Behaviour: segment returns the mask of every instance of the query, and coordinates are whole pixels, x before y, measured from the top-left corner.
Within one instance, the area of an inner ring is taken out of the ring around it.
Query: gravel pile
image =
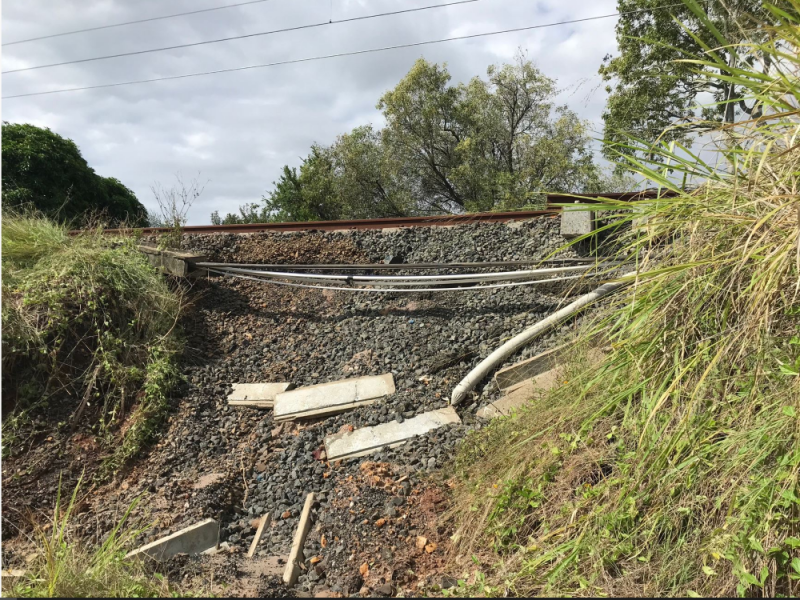
[[[340,496],[342,486],[367,459],[355,459],[329,465],[322,454],[324,437],[343,430],[410,418],[426,411],[447,406],[452,389],[468,371],[506,339],[551,313],[564,299],[567,287],[538,288],[534,286],[471,292],[395,294],[363,294],[289,288],[232,278],[214,278],[196,282],[194,306],[182,325],[187,332],[186,385],[163,441],[127,479],[128,487],[120,490],[116,506],[96,506],[93,522],[112,524],[119,507],[143,490],[152,496],[141,510],[166,516],[146,539],[152,539],[208,516],[222,519],[221,539],[245,552],[255,532],[254,519],[265,513],[272,514],[274,525],[265,535],[259,551],[262,555],[287,555],[306,493],[317,492],[320,523]],[[400,230],[236,235],[210,234],[184,236],[184,249],[202,252],[219,262],[285,263],[380,262],[397,256],[405,262],[501,261],[543,258],[563,244],[557,219],[546,218],[511,224],[478,224],[447,228],[417,228]],[[271,411],[228,407],[225,401],[233,383],[288,381],[299,387],[363,375],[375,375],[392,372],[398,391],[374,404],[316,422],[274,424]],[[499,396],[490,382],[485,382],[457,408],[463,424],[438,429],[399,448],[369,456],[370,461],[386,461],[411,474],[435,470],[444,466],[467,431],[483,426],[474,416],[476,409]],[[557,344],[560,333],[552,333],[510,360],[508,364]],[[313,570],[301,577],[300,588],[310,590],[324,583],[325,575]],[[326,553],[313,533],[305,556]],[[384,509],[387,499],[382,496],[374,501]]]

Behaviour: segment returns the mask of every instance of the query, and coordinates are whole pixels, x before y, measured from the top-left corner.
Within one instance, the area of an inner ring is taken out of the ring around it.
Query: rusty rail
[[[472,223],[498,223],[542,217],[554,217],[562,211],[559,204],[600,202],[611,200],[627,202],[658,197],[657,190],[646,190],[637,192],[588,194],[579,195],[567,194],[547,194],[547,210],[472,213],[453,215],[436,215],[412,217],[396,217],[349,220],[272,223],[257,223],[222,225],[206,225],[186,226],[182,228],[183,232],[191,234],[218,233],[229,233],[233,234],[267,232],[360,230],[393,228],[460,225]],[[169,228],[145,227],[146,228],[126,228],[106,229],[105,233],[118,234],[127,234],[140,231],[145,234],[164,233],[173,230]],[[675,195],[670,192],[662,192],[660,196],[665,197]],[[70,234],[78,234],[80,230],[70,231]]]

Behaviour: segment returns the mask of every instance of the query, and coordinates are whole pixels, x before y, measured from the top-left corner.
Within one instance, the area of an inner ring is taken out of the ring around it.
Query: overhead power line
[[[269,0],[249,0],[249,1],[232,4],[213,7],[191,11],[124,22],[93,27],[70,31],[35,37],[26,39],[3,43],[2,46],[6,46],[26,43],[40,40],[72,35],[81,33],[113,28],[142,23],[191,15],[261,3],[271,1]]]
[[[123,57],[140,55],[165,51],[186,48],[269,35],[315,28],[338,24],[372,19],[447,7],[477,2],[481,0],[457,0],[452,2],[445,3],[362,16],[303,25],[266,31],[183,44],[122,53],[80,59],[3,71],[2,74],[6,74],[90,62]]]
[[[336,58],[361,55],[371,53],[443,43],[452,41],[478,38],[518,32],[584,22],[655,10],[662,10],[684,5],[680,4],[675,4],[653,9],[641,9],[610,14],[529,26],[439,39],[347,52],[279,61],[268,63],[185,74],[122,82],[60,89],[3,96],[2,99],[9,99],[97,89],[117,87],[162,81],[182,79],[230,72],[234,72]]]

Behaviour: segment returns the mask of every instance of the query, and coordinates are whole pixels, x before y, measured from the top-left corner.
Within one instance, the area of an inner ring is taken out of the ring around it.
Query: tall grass
[[[521,594],[797,596],[800,592],[800,184],[800,20],[800,1],[790,0],[790,11],[772,10],[780,25],[770,28],[770,42],[738,45],[738,67],[721,63],[712,48],[690,62],[709,76],[736,83],[749,102],[759,101],[761,117],[719,129],[720,158],[712,165],[685,148],[647,147],[632,140],[629,144],[652,152],[658,162],[631,159],[630,167],[676,195],[626,206],[617,202],[591,208],[622,213],[612,227],[632,223],[622,252],[638,260],[629,288],[602,317],[582,332],[585,341],[602,332],[613,348],[598,368],[582,362],[580,351],[566,367],[565,383],[511,419],[500,421],[467,441],[459,458],[462,480],[456,498],[470,509],[458,518],[457,552],[479,554],[488,542],[494,550],[483,558],[490,563],[499,553],[505,565],[495,573],[495,584]],[[689,193],[674,182],[684,174],[704,183]],[[660,166],[667,158],[678,175],[667,177]]]
[[[81,484],[80,479],[65,507],[62,500],[60,484],[52,521],[45,526],[36,525],[35,532],[38,551],[32,558],[23,576],[12,580],[3,591],[6,596],[21,597],[158,597],[170,595],[170,591],[165,579],[160,575],[149,572],[141,561],[125,558],[126,549],[141,531],[129,525],[129,517],[137,502],[133,503],[101,545],[93,549],[87,548],[82,542],[72,539],[69,532]]]
[[[113,470],[138,450],[148,438],[165,410],[168,392],[178,378],[174,359],[181,346],[176,326],[182,303],[181,297],[136,249],[134,240],[107,238],[98,230],[70,237],[63,227],[36,215],[4,214],[2,226],[3,305],[2,314],[4,433],[9,434],[29,412],[38,412],[56,421],[69,422],[71,426],[88,423],[109,448],[115,448],[109,464]],[[118,426],[126,420],[125,436],[117,436]]]

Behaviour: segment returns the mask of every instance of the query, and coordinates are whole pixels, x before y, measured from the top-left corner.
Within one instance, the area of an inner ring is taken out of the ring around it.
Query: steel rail
[[[182,231],[189,234],[220,233],[252,233],[278,231],[314,231],[361,230],[427,226],[443,226],[487,222],[505,222],[542,217],[553,217],[561,213],[562,205],[579,203],[583,204],[602,203],[606,200],[620,202],[632,202],[641,200],[672,197],[676,192],[650,189],[636,192],[583,194],[553,193],[543,195],[546,199],[546,210],[528,210],[405,217],[389,217],[385,218],[277,223],[257,223],[222,225],[199,225],[182,227]],[[140,228],[131,227],[105,229],[103,233],[131,235],[135,233],[152,234],[174,232],[175,228],[165,227],[148,227]],[[70,235],[80,234],[83,230],[71,230]]]
[[[182,228],[183,234],[222,233],[244,233],[310,231],[362,230],[428,226],[441,226],[460,225],[472,223],[497,223],[541,217],[554,217],[560,214],[560,209],[482,213],[473,213],[458,215],[438,215],[414,217],[393,217],[373,219],[340,220],[332,221],[312,221],[277,223],[255,223],[224,225],[206,225],[186,226]],[[140,232],[144,234],[173,232],[173,228],[164,227],[158,228],[147,227],[143,228],[127,228],[105,229],[103,233],[118,234],[131,234]]]

